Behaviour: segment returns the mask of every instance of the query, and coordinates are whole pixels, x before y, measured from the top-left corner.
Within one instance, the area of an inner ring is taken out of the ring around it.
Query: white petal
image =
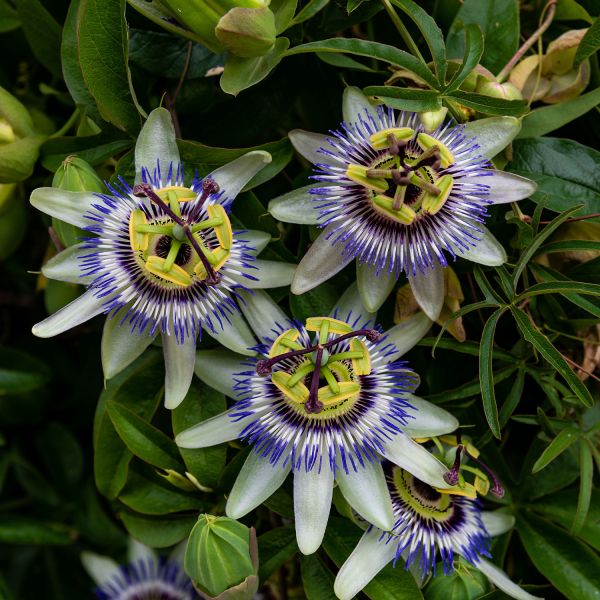
[[[328,464],[324,464],[319,473],[318,465],[308,472],[302,467],[294,473],[294,512],[297,543],[301,552],[306,555],[314,553],[321,545],[327,524],[332,500],[334,475]]]
[[[268,459],[262,458],[252,451],[246,460],[235,482],[227,501],[226,508],[227,516],[234,519],[239,519],[255,508],[270,496],[281,486],[291,469],[289,462],[285,467],[280,463],[272,465]]]
[[[101,356],[104,378],[110,379],[119,373],[140,356],[153,340],[155,336],[150,335],[146,332],[139,333],[131,331],[131,325],[122,321],[128,309],[124,308],[115,315],[105,320],[101,344]]]
[[[406,401],[417,409],[416,413],[411,411],[415,418],[408,420],[408,424],[402,427],[403,432],[413,438],[425,438],[443,435],[447,434],[455,430],[459,425],[458,420],[450,413],[444,409],[429,402],[417,396],[408,393],[405,397]]]
[[[482,239],[476,243],[475,247],[463,252],[459,255],[468,260],[487,266],[500,266],[506,262],[507,258],[506,252],[503,247],[493,235],[482,225],[478,224],[477,226],[484,231]]]
[[[292,282],[297,265],[284,262],[257,259],[251,264],[257,268],[245,271],[256,280],[241,276],[236,276],[236,280],[249,289],[267,289],[288,286]]]
[[[32,328],[32,333],[38,337],[47,338],[57,335],[86,321],[103,312],[106,298],[100,299],[96,298],[92,292],[88,290],[82,295],[44,320],[36,324]]]
[[[239,293],[244,302],[240,302],[240,307],[243,313],[251,327],[261,341],[273,340],[276,336],[275,331],[275,324],[285,326],[290,320],[282,310],[271,298],[266,292],[259,290],[255,290],[252,292],[240,291]]]
[[[272,157],[268,152],[262,151],[252,151],[219,168],[211,173],[210,177],[216,181],[224,193],[224,198],[232,200],[256,174],[272,161]]]
[[[257,230],[249,230],[239,235],[241,239],[247,242],[249,246],[253,248],[253,254],[257,255],[265,249],[268,244],[271,240],[271,235],[265,232]]]
[[[489,561],[481,557],[475,566],[475,567],[485,574],[493,584],[508,595],[517,600],[544,600],[539,597],[531,595],[509,579],[505,572]]]
[[[337,574],[334,584],[334,592],[339,600],[351,600],[395,557],[397,545],[393,541],[386,544],[386,537],[379,541],[382,531],[375,528],[364,534]]]
[[[381,464],[377,463],[366,463],[365,468],[359,468],[356,472],[352,470],[347,474],[342,467],[336,472],[336,480],[343,495],[352,507],[365,519],[370,523],[383,530],[390,531],[394,525],[393,506],[383,470]]]
[[[408,273],[408,279],[414,296],[418,304],[428,317],[433,321],[437,320],[440,314],[444,301],[444,271],[442,267],[438,267],[429,270],[424,274],[417,270],[416,274]]]
[[[372,312],[376,312],[386,300],[397,282],[397,278],[394,273],[390,273],[387,269],[383,269],[377,273],[376,267],[365,263],[361,264],[357,262],[357,281],[358,289],[365,307]]]
[[[336,225],[326,227],[313,243],[304,256],[298,266],[291,288],[292,294],[303,294],[329,279],[344,268],[353,258],[347,254],[342,255],[343,245],[339,244],[334,245],[331,240],[327,240],[327,235],[334,230]]]
[[[256,345],[256,341],[242,314],[236,311],[228,315],[229,321],[222,319],[222,329],[219,324],[215,325],[216,332],[206,328],[206,332],[224,346],[238,353],[248,356],[254,356],[256,351],[249,349]]]
[[[157,561],[157,555],[152,549],[131,537],[130,536],[128,543],[128,561],[131,563],[135,563],[143,561],[147,564],[148,560]]]
[[[312,225],[317,225],[321,209],[317,208],[318,204],[314,195],[310,194],[309,190],[317,186],[311,185],[296,189],[290,192],[280,196],[270,201],[268,206],[268,210],[274,218],[284,222],[289,223]]]
[[[244,364],[245,357],[224,349],[198,350],[196,357],[194,372],[202,381],[211,387],[228,396],[234,398],[237,396],[234,386],[234,376],[239,373],[250,370],[248,366]]]
[[[465,125],[465,132],[468,136],[475,137],[479,147],[479,152],[484,156],[488,158],[492,158],[500,152],[514,139],[521,129],[521,124],[520,120],[514,117],[504,116],[498,117],[490,117],[470,122]]]
[[[501,535],[513,528],[515,524],[515,516],[501,512],[501,510],[497,510],[495,511],[482,511],[481,515],[483,523],[489,535],[493,537]]]
[[[90,225],[93,222],[83,216],[85,213],[92,209],[94,204],[102,204],[102,200],[95,194],[91,192],[75,192],[49,187],[42,187],[34,190],[31,195],[30,202],[33,206],[44,213],[70,224],[83,228]]]
[[[84,568],[98,586],[102,586],[109,582],[115,576],[120,575],[121,569],[118,563],[111,558],[99,555],[95,553],[85,551],[81,553],[81,561]]]
[[[332,309],[331,316],[335,315],[342,320],[346,320],[354,326],[362,327],[368,324],[375,325],[375,313],[367,310],[363,303],[356,283],[352,283],[345,291]]]
[[[386,342],[394,344],[396,351],[385,359],[389,362],[398,360],[418,343],[427,333],[431,327],[432,321],[423,313],[416,313],[384,333],[387,337]]]
[[[67,248],[49,260],[42,268],[42,272],[47,278],[71,283],[87,285],[94,280],[94,275],[83,275],[81,271],[81,265],[79,257],[86,250],[82,250],[82,244],[76,244]]]
[[[174,409],[183,401],[189,389],[193,376],[194,372],[196,345],[196,341],[194,336],[188,336],[184,339],[183,343],[179,343],[174,335],[168,335],[162,334],[163,351],[165,362],[165,407],[169,409]]]
[[[449,471],[447,467],[432,454],[422,446],[414,441],[406,434],[398,434],[393,437],[393,439],[385,444],[383,451],[384,456],[389,460],[407,471],[422,481],[434,487],[444,489],[453,487],[445,482],[443,475]]]
[[[366,116],[365,111],[378,121],[377,112],[366,97],[359,88],[351,86],[344,88],[342,109],[344,121],[348,124],[360,122],[360,118],[366,121]]]
[[[179,153],[176,142],[176,136],[171,116],[168,110],[161,108],[157,108],[150,113],[139,134],[135,147],[135,159],[136,173],[135,182],[139,184],[142,180],[141,172],[144,166],[152,174],[157,165],[157,159],[160,163],[161,174],[165,179],[171,164],[175,170],[180,160]]]
[[[330,149],[332,148],[328,140],[328,136],[299,129],[294,129],[287,134],[296,151],[300,154],[307,160],[313,164],[317,164],[321,163],[330,164],[334,161],[325,154],[317,151],[322,148]]]
[[[502,171],[492,170],[488,172],[494,175],[480,176],[475,177],[472,181],[488,186],[490,189],[487,198],[495,204],[501,204],[519,201],[529,197],[536,192],[538,186],[535,182],[524,177]]]
[[[233,408],[218,415],[214,416],[191,427],[181,432],[175,437],[175,441],[179,447],[192,449],[209,447],[228,442],[235,439],[238,439],[247,422],[234,421],[231,416]]]

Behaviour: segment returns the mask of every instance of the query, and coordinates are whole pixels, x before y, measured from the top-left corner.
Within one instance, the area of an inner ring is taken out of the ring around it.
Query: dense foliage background
[[[221,515],[225,497],[247,453],[236,444],[197,451],[179,451],[171,441],[173,432],[225,409],[225,397],[196,381],[183,404],[171,414],[162,407],[163,367],[160,350],[151,349],[115,379],[103,382],[99,352],[102,319],[96,319],[50,340],[32,337],[31,326],[81,293],[81,286],[45,280],[39,268],[55,251],[60,227],[41,214],[27,203],[32,189],[49,184],[67,156],[75,154],[89,162],[103,179],[131,178],[135,138],[147,112],[162,104],[173,112],[185,165],[204,174],[253,147],[270,151],[273,161],[233,205],[236,224],[267,231],[274,237],[264,256],[297,263],[316,234],[316,229],[278,223],[265,211],[268,200],[306,183],[310,165],[294,154],[286,135],[293,128],[325,132],[341,123],[341,94],[346,85],[356,85],[398,107],[425,111],[445,103],[462,119],[505,114],[523,117],[522,132],[496,163],[503,168],[536,180],[540,191],[517,206],[494,206],[488,225],[509,253],[509,263],[498,269],[480,268],[460,259],[454,266],[461,283],[464,341],[455,329],[440,336],[425,338],[407,357],[423,381],[418,393],[453,412],[505,484],[508,493],[499,501],[517,517],[517,528],[494,542],[494,558],[513,578],[548,599],[588,600],[600,595],[600,502],[592,481],[600,462],[600,412],[597,371],[600,339],[600,145],[598,44],[598,0],[562,0],[548,8],[539,0],[418,0],[442,30],[449,57],[463,59],[465,23],[477,23],[485,38],[480,61],[476,37],[468,38],[465,59],[498,74],[551,9],[554,17],[531,55],[570,29],[595,28],[583,60],[589,60],[589,86],[555,104],[538,103],[420,88],[405,74],[381,88],[398,67],[374,47],[340,43],[340,39],[374,41],[410,51],[382,2],[349,0],[299,2],[310,17],[286,29],[290,47],[336,38],[284,57],[263,80],[251,83],[234,96],[222,90],[219,73],[225,58],[158,26],[121,0],[0,0],[1,116],[14,130],[0,146],[0,529],[2,569],[0,598],[88,598],[92,585],[78,559],[85,548],[122,560],[128,533],[151,546],[164,549],[186,538],[200,511]],[[272,598],[332,599],[331,583],[337,568],[361,533],[334,508],[323,548],[316,555],[300,557],[295,543],[290,481],[243,521],[257,528],[262,591]],[[277,289],[272,296],[295,318],[325,313],[356,275],[350,266],[330,281],[299,297]],[[463,570],[421,591],[426,599],[501,598],[503,594],[473,585],[474,574]],[[369,598],[418,598],[402,568],[386,568]],[[184,491],[156,473],[168,469],[191,472],[213,492]],[[397,14],[428,61],[434,30],[417,26],[398,5]],[[33,131],[17,131],[9,94],[25,106],[33,121]],[[394,294],[377,315],[384,327],[394,323]],[[216,343],[206,336],[202,347]]]

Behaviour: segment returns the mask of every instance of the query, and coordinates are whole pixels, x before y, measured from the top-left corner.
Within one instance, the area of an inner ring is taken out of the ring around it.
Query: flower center
[[[393,493],[399,501],[424,519],[433,519],[439,522],[445,521],[451,518],[453,514],[453,500],[451,495],[441,493],[432,487],[411,475],[409,472],[397,467],[393,467],[391,481],[393,489]]]
[[[198,199],[195,193],[188,188],[180,186],[171,186],[155,190],[145,183],[134,186],[134,195],[144,196],[160,207],[162,214],[149,220],[146,213],[140,209],[133,210],[130,215],[129,226],[130,246],[147,272],[174,287],[190,287],[197,279],[208,285],[217,285],[220,280],[219,270],[224,266],[230,255],[233,239],[231,224],[225,209],[219,204],[205,206],[208,218],[202,220],[182,217],[181,204],[192,201],[197,201],[200,207],[209,195],[218,191],[220,186],[214,181],[207,178],[202,182],[202,191]],[[200,214],[196,210],[191,214]]]
[[[318,343],[304,347],[298,340],[301,335],[299,329],[290,329],[283,332],[274,342],[268,354],[269,358],[258,362],[256,370],[259,375],[264,376],[271,374],[271,381],[279,389],[294,408],[301,409],[308,414],[325,416],[327,412],[339,409],[347,402],[357,398],[361,389],[359,376],[371,373],[371,362],[369,350],[360,337],[364,337],[373,342],[380,338],[380,333],[372,329],[353,330],[347,323],[328,317],[307,318],[306,331],[318,332]],[[272,372],[274,365],[279,365],[279,369]]]
[[[440,170],[445,169],[455,162],[454,156],[446,146],[426,133],[417,133],[410,127],[398,127],[381,130],[371,135],[369,140],[373,149],[382,152],[370,165],[349,164],[345,175],[353,181],[363,186],[369,193],[371,203],[375,211],[403,225],[410,225],[418,216],[426,214],[433,215],[440,211],[449,197],[454,183],[454,178],[448,174],[441,174]]]

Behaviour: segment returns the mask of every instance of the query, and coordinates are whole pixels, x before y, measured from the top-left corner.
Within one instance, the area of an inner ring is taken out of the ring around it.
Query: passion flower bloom
[[[199,352],[197,376],[238,401],[229,410],[182,432],[176,438],[177,445],[186,448],[202,448],[236,439],[246,441],[253,447],[228,497],[226,512],[229,517],[240,518],[267,499],[284,481],[291,470],[294,478],[294,506],[297,539],[300,550],[307,555],[317,550],[322,540],[329,514],[335,480],[350,505],[363,517],[385,529],[393,526],[392,506],[380,461],[385,457],[438,488],[450,488],[444,477],[449,469],[413,439],[454,430],[459,423],[448,412],[410,394],[418,386],[418,376],[400,359],[428,330],[432,322],[421,313],[383,333],[373,327],[372,315],[364,309],[353,284],[340,300],[331,315],[308,318],[304,324],[289,320],[266,293],[244,294],[246,301],[242,309],[262,342],[258,347],[260,357],[249,359],[222,351]]]
[[[154,599],[171,600],[194,600],[199,598],[190,579],[185,573],[182,566],[182,560],[184,545],[178,545],[168,559],[158,557],[153,550],[130,538],[128,555],[129,563],[121,566],[111,558],[88,552],[82,553],[81,559],[84,567],[97,586],[94,591],[98,600],[150,600]]]
[[[443,125],[428,134],[416,113],[396,113],[382,106],[373,107],[357,88],[347,88],[344,93],[343,106],[344,121],[339,129],[327,136],[298,130],[289,133],[290,140],[300,154],[315,165],[313,179],[319,182],[274,199],[268,207],[272,215],[285,222],[319,225],[323,231],[300,262],[292,284],[292,293],[301,294],[330,278],[355,258],[358,264],[357,280],[363,301],[369,310],[377,310],[387,297],[401,273],[406,274],[421,307],[432,320],[436,320],[443,305],[443,270],[450,258],[463,257],[482,265],[499,266],[507,260],[505,250],[484,226],[488,206],[521,200],[535,191],[536,185],[525,178],[492,169],[488,159],[504,148],[519,131],[519,121],[510,117],[486,118],[468,125]]]
[[[335,594],[341,600],[350,600],[361,590],[389,563],[403,562],[420,583],[432,572],[436,574],[436,560],[439,554],[445,576],[452,572],[455,558],[461,557],[484,574],[496,586],[510,596],[519,600],[532,600],[536,598],[511,581],[505,573],[490,561],[490,537],[504,533],[514,525],[514,517],[499,512],[482,511],[477,492],[502,496],[504,492],[492,471],[477,459],[478,452],[471,446],[459,444],[454,451],[454,464],[446,476],[446,481],[459,484],[453,489],[441,489],[427,483],[405,469],[389,463],[384,465],[386,480],[393,502],[395,523],[393,529],[385,531],[375,526],[369,527],[338,573],[334,585]],[[477,462],[486,472],[478,468],[461,465],[461,453]],[[461,468],[475,474],[475,484],[466,483]]]
[[[191,186],[185,186],[170,115],[165,109],[155,109],[143,127],[135,148],[136,182],[132,187],[122,179],[104,194],[66,191],[54,188],[39,188],[32,193],[31,205],[52,216],[87,230],[90,237],[60,253],[41,269],[46,277],[87,285],[86,293],[32,328],[38,337],[55,336],[101,313],[108,314],[102,338],[102,360],[105,377],[110,379],[138,357],[157,335],[161,335],[166,367],[165,406],[174,409],[185,397],[193,375],[196,341],[203,329],[224,345],[244,354],[256,342],[238,310],[238,291],[249,288],[276,287],[290,284],[294,265],[256,259],[256,255],[269,241],[269,236],[261,232],[233,232],[228,212],[235,197],[251,178],[272,160],[267,152],[251,152],[216,170],[203,179],[196,177]]]

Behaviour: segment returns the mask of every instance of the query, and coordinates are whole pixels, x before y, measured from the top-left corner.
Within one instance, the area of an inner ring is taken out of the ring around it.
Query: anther
[[[464,448],[465,455],[476,463],[486,471],[493,481],[493,485],[490,491],[491,494],[499,498],[503,497],[505,493],[504,489],[493,470],[486,464],[473,456]]]

